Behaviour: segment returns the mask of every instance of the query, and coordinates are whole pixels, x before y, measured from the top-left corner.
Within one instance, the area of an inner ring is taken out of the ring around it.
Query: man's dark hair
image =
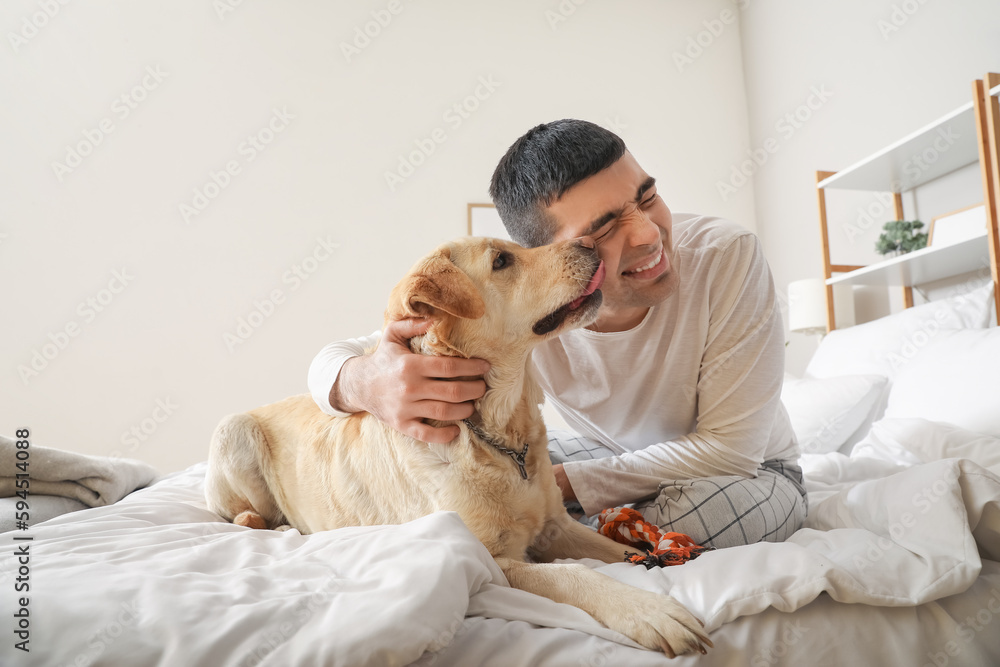
[[[500,160],[492,177],[489,192],[508,233],[518,243],[526,247],[536,247],[549,243],[555,233],[555,224],[544,210],[575,184],[609,167],[623,156],[627,149],[622,139],[612,132],[588,121],[565,119],[535,126],[517,140]]]

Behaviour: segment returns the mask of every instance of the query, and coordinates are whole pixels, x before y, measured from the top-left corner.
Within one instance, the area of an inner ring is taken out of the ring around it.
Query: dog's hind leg
[[[267,484],[263,467],[269,465],[267,440],[257,421],[250,414],[236,414],[224,418],[214,431],[210,447],[205,485],[205,494],[209,508],[235,524],[260,529],[287,524]]]

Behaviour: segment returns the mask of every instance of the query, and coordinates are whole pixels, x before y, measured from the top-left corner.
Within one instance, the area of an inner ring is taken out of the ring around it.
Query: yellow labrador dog
[[[419,316],[433,320],[427,333],[410,341],[412,351],[424,354],[485,358],[492,366],[486,377],[488,388],[472,418],[459,423],[460,436],[448,445],[426,444],[402,434],[364,412],[341,419],[325,415],[307,393],[221,420],[212,438],[205,492],[210,508],[234,523],[255,528],[292,526],[304,534],[349,526],[403,523],[442,509],[456,512],[499,564],[511,586],[581,608],[602,623],[651,649],[661,649],[669,656],[712,646],[700,622],[672,598],[625,585],[579,564],[551,564],[559,558],[593,558],[609,563],[622,562],[625,552],[635,553],[573,520],[565,511],[547,452],[547,437],[539,406],[544,397],[531,375],[530,352],[537,343],[596,320],[605,270],[590,242],[572,241],[531,249],[495,239],[467,238],[440,247],[413,267],[391,294],[386,321]]]

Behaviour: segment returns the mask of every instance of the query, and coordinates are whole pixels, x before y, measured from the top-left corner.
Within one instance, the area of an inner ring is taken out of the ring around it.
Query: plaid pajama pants
[[[663,530],[687,534],[699,545],[720,548],[756,543],[762,541],[776,542],[783,541],[801,527],[806,517],[808,507],[801,468],[794,462],[771,460],[763,462],[756,477],[722,476],[682,480],[668,480],[661,482],[656,496],[626,505],[642,513],[643,517]],[[614,456],[613,452],[601,444],[568,431],[550,429],[548,449],[553,464]],[[594,517],[581,517],[580,522],[596,527],[598,519]],[[572,513],[583,513],[578,503],[569,503],[566,508]]]

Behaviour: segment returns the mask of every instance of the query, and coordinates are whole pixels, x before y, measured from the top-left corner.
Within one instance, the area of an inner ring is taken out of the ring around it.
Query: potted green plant
[[[927,233],[918,231],[925,225],[919,220],[909,221],[888,221],[883,228],[883,232],[877,240],[875,249],[879,254],[896,256],[926,247],[928,238]]]

